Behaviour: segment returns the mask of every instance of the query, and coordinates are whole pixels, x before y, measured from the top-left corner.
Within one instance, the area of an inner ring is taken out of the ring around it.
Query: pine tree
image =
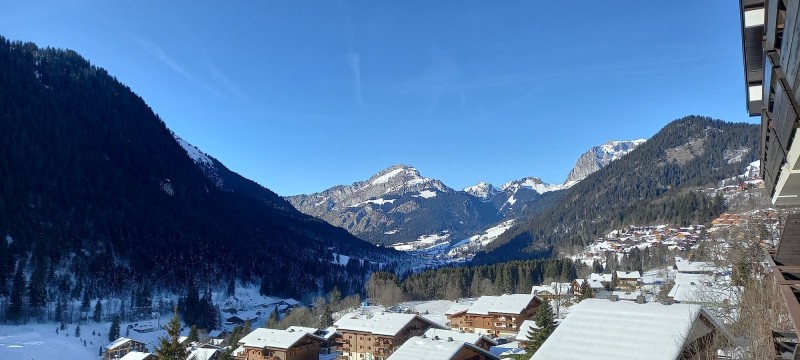
[[[76,337],[80,337],[81,335],[81,333],[80,324],[78,324],[75,329],[75,331],[74,336]]]
[[[102,312],[102,308],[101,301],[98,299],[95,306],[93,316],[93,318],[92,318],[94,322],[100,322],[101,320]]]
[[[527,353],[531,355],[535,353],[552,333],[555,329],[555,325],[553,311],[549,301],[543,301],[537,310],[535,317],[535,321],[538,329],[531,329],[528,333],[529,342],[526,348]]]
[[[196,325],[192,325],[188,336],[188,341],[191,342],[195,342],[199,341],[199,337],[198,330]]]
[[[109,332],[108,337],[109,341],[113,341],[120,337],[120,318],[119,316],[115,316],[112,322]]]
[[[26,283],[22,267],[22,261],[18,261],[17,268],[13,280],[11,293],[6,314],[8,320],[18,324],[22,322],[23,318],[24,300],[23,298],[26,287]]]
[[[179,343],[178,338],[180,334],[181,323],[178,314],[177,308],[175,308],[173,317],[171,320],[164,328],[167,332],[168,337],[164,337],[160,338],[160,344],[156,349],[156,353],[161,360],[185,360],[188,354],[185,348]]]

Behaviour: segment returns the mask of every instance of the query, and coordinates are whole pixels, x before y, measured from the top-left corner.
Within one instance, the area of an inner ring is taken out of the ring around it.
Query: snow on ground
[[[419,197],[427,199],[435,197],[438,194],[434,191],[428,190],[423,190],[417,195],[412,195],[415,197]]]
[[[85,360],[98,359],[101,347],[109,343],[108,338],[108,332],[110,328],[111,322],[80,324],[81,334],[79,338],[74,337],[76,324],[68,324],[65,330],[55,330],[60,326],[55,323],[49,322],[42,324],[8,325],[0,325],[0,359],[50,360],[54,359],[67,360]],[[147,345],[149,351],[153,351],[159,341],[159,337],[166,337],[166,332],[162,330],[146,333],[141,333],[127,330],[129,326],[135,323],[121,323],[121,335],[143,342]],[[171,314],[155,321],[163,326],[171,319]],[[181,335],[188,335],[188,329],[184,329]]]

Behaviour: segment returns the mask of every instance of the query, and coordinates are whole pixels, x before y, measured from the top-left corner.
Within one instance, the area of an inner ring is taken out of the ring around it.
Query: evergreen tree
[[[99,322],[101,321],[102,313],[102,308],[101,301],[98,299],[95,306],[93,316],[93,318],[92,318],[94,322]]]
[[[199,337],[198,330],[196,325],[192,325],[188,336],[188,341],[191,342],[195,342],[199,341]]]
[[[120,336],[120,317],[116,315],[112,321],[108,336],[109,341],[113,341],[119,338]]]
[[[7,319],[12,322],[17,324],[21,323],[23,319],[24,301],[23,297],[26,287],[26,283],[22,267],[22,261],[18,261],[17,268],[13,280],[11,293],[6,314]]]
[[[552,333],[555,329],[555,321],[552,308],[549,301],[544,300],[535,313],[535,322],[538,328],[539,329],[531,329],[528,333],[529,342],[526,348],[527,353],[531,355],[535,353]]]
[[[75,329],[75,331],[74,336],[76,337],[80,337],[81,335],[81,333],[80,324],[78,324]]]
[[[156,353],[161,360],[185,360],[188,354],[185,348],[179,343],[178,339],[180,335],[180,331],[181,325],[177,309],[174,309],[174,314],[171,320],[164,328],[167,332],[167,337],[161,337],[159,345],[156,349]]]

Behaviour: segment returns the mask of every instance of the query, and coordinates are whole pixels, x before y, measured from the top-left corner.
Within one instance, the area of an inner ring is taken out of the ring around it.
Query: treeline
[[[611,163],[562,193],[538,202],[543,208],[489,245],[486,251],[478,254],[473,261],[482,264],[529,258],[550,247],[562,249],[585,244],[613,229],[632,224],[647,224],[657,222],[666,222],[678,224],[706,223],[726,209],[721,198],[711,199],[691,190],[696,188],[715,185],[718,181],[740,174],[747,163],[752,162],[756,157],[758,142],[757,124],[730,123],[699,116],[689,116],[670,123],[648,141],[622,158]]]
[[[454,300],[466,297],[478,297],[484,295],[499,295],[507,293],[531,293],[532,286],[555,281],[562,282],[570,282],[580,275],[584,276],[594,270],[580,262],[576,263],[569,259],[548,259],[538,260],[514,261],[490,265],[478,266],[447,267],[416,273],[411,273],[401,277],[385,272],[376,272],[371,275],[367,290],[367,294],[370,300],[386,305],[391,305],[408,300],[424,300],[443,299]]]

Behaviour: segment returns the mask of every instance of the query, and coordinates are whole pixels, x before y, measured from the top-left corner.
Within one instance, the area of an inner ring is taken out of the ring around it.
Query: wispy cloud
[[[203,60],[207,70],[214,80],[220,84],[222,88],[232,95],[240,99],[249,99],[249,96],[234,82],[221,71],[211,60],[206,57],[205,56]]]
[[[348,5],[345,0],[340,0],[336,3],[338,4],[344,25],[344,33],[347,50],[346,56],[351,75],[353,90],[354,101],[359,108],[363,110],[364,104],[361,64],[361,56],[355,50],[355,31],[350,14]]]
[[[100,10],[87,3],[82,3],[85,7],[95,14],[98,19],[127,38],[135,44],[143,51],[167,67],[180,75],[194,85],[224,100],[229,100],[228,96],[219,91],[213,86],[211,86],[186,69],[181,63],[171,56],[161,47],[156,43],[134,33],[128,29],[121,26]],[[242,98],[243,93],[231,82],[209,61],[206,64],[212,76],[218,81],[231,93]]]

